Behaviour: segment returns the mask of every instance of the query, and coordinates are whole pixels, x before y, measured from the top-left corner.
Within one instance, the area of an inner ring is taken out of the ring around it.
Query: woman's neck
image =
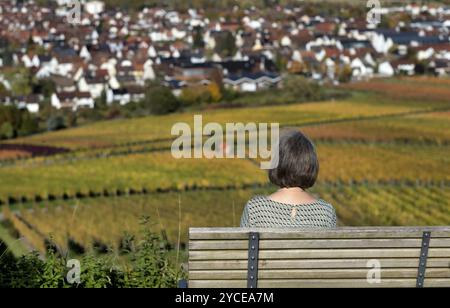
[[[309,204],[318,200],[312,196],[301,188],[282,188],[275,193],[268,197],[274,201],[291,205]]]

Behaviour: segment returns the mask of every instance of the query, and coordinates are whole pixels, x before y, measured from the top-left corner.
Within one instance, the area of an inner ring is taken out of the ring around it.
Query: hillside
[[[89,252],[99,245],[118,250],[125,232],[138,233],[141,217],[149,217],[158,232],[162,232],[173,243],[177,241],[179,226],[183,243],[189,227],[220,226],[238,226],[243,206],[252,195],[270,193],[274,188],[269,185],[265,174],[253,160],[175,160],[170,153],[172,124],[179,122],[192,123],[194,112],[169,115],[101,122],[85,126],[18,139],[8,143],[29,149],[31,145],[64,148],[69,151],[47,157],[21,158],[0,152],[0,201],[3,205],[3,215],[28,242],[42,252],[50,235],[63,250],[76,253],[75,246]],[[269,107],[210,110],[204,113],[204,122],[279,122],[283,126],[296,127],[307,133],[316,143],[321,164],[319,183],[312,191],[319,197],[329,201],[336,207],[340,225],[446,225],[450,223],[450,156],[450,103],[446,78],[432,83],[424,79],[402,79],[356,84],[352,86],[353,96],[344,100]],[[399,99],[398,92],[406,94]]]

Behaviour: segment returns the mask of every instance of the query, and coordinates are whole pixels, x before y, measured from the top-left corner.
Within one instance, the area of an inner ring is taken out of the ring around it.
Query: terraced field
[[[211,122],[222,123],[247,123],[251,122],[262,123],[280,123],[284,126],[305,126],[323,123],[348,120],[418,112],[442,108],[442,104],[431,105],[413,104],[400,104],[396,102],[386,103],[370,97],[360,96],[353,100],[303,104],[283,106],[233,109],[221,110],[210,110],[202,112],[204,123]],[[87,126],[14,140],[13,143],[20,144],[30,144],[62,147],[71,149],[109,147],[114,145],[172,138],[171,129],[175,123],[193,123],[193,116],[198,113],[175,114],[167,116],[150,117],[102,122]]]
[[[186,244],[188,228],[194,226],[210,227],[217,226],[229,227],[238,225],[244,204],[252,195],[269,193],[274,188],[266,187],[255,189],[219,190],[156,194],[151,195],[92,199],[22,205],[13,207],[12,211],[4,210],[6,216],[14,222],[17,228],[32,242],[33,246],[43,250],[45,240],[51,236],[63,251],[69,251],[76,247],[91,251],[97,245],[107,246],[111,249],[119,249],[126,232],[133,234],[139,233],[139,220],[146,215],[154,223],[154,231],[164,231],[172,243],[177,242],[179,226],[181,231],[181,241]],[[450,225],[450,186],[424,185],[388,185],[374,184],[368,185],[358,184],[356,185],[320,185],[314,189],[314,193],[319,197],[331,202],[336,207],[340,225],[356,226],[387,225]]]
[[[125,232],[138,234],[140,218],[148,216],[158,231],[164,230],[171,242],[178,241],[178,232],[185,243],[188,227],[238,226],[243,205],[253,194],[266,194],[275,189],[268,184],[266,173],[260,170],[256,160],[174,160],[169,151],[172,141],[171,126],[179,122],[192,123],[194,112],[165,116],[103,122],[68,130],[34,136],[12,141],[9,145],[43,146],[71,150],[45,157],[27,157],[20,159],[11,152],[7,154],[0,152],[0,169],[0,200],[2,216],[9,222],[9,235],[17,232],[34,248],[44,251],[46,239],[53,238],[64,251],[79,252],[104,247],[114,249],[119,248]],[[446,80],[418,80],[405,78],[400,80],[372,81],[373,88],[366,83],[351,85],[357,91],[349,100],[271,107],[213,110],[203,111],[204,122],[259,122],[278,123],[285,127],[296,127],[307,133],[316,143],[321,165],[319,181],[313,192],[336,206],[340,225],[446,225],[450,223],[450,97]],[[362,94],[361,90],[372,92]]]

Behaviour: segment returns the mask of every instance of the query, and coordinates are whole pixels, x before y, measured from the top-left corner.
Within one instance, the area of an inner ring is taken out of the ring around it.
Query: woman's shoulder
[[[257,195],[253,197],[247,202],[247,206],[250,207],[258,206],[267,204],[270,201],[267,196],[259,195]]]

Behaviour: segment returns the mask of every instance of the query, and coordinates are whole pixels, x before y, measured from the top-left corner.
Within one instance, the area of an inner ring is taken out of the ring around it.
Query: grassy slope
[[[0,241],[3,241],[6,245],[8,247],[8,251],[10,251],[15,257],[19,257],[27,253],[28,253],[28,251],[23,245],[20,240],[16,239],[11,236],[6,228],[0,223]]]
[[[342,101],[334,101],[283,106],[231,109],[212,110],[193,112],[156,117],[152,116],[143,118],[101,122],[73,129],[33,136],[12,141],[14,143],[18,143],[59,146],[74,149],[83,148],[102,147],[125,143],[172,138],[171,129],[174,124],[182,122],[192,124],[194,115],[201,114],[204,122],[233,123],[241,122],[246,123],[252,122],[273,123],[280,123],[286,126],[304,126],[332,121],[398,114],[427,110],[437,107],[442,107],[442,104],[427,104],[393,101],[381,101],[376,97],[359,95],[353,99]],[[450,103],[446,104],[450,107]]]
[[[364,225],[449,224],[449,189],[435,186],[430,188],[389,185],[380,187],[374,183],[379,180],[450,180],[449,146],[428,145],[420,142],[411,144],[398,143],[398,139],[449,141],[447,129],[450,125],[449,112],[440,112],[405,115],[405,113],[430,111],[436,108],[449,108],[449,102],[420,99],[422,95],[415,97],[410,93],[408,100],[396,100],[397,93],[387,91],[383,97],[370,94],[358,94],[351,100],[285,106],[206,111],[204,121],[231,122],[271,122],[278,121],[285,125],[299,126],[317,139],[331,138],[333,142],[317,142],[322,164],[321,180],[368,180],[372,183],[367,186],[332,188],[320,184],[316,191],[335,204],[343,224]],[[92,146],[114,146],[131,142],[152,140],[170,137],[170,128],[176,122],[192,122],[193,113],[98,123],[69,130],[21,139],[13,142],[44,144],[86,149],[79,156],[90,159],[71,162],[62,156],[53,162],[37,159],[0,169],[0,194],[32,195],[54,189],[59,192],[66,190],[86,190],[94,188],[127,188],[133,185],[154,188],[196,184],[202,186],[224,186],[245,181],[267,183],[265,175],[249,162],[173,162],[168,153],[126,154],[115,157],[91,159],[98,153]],[[184,239],[189,226],[235,226],[246,199],[259,191],[251,190],[215,191],[193,192],[114,198],[84,199],[74,208],[77,201],[43,203],[43,211],[23,212],[27,219],[34,222],[43,234],[55,233],[61,242],[66,243],[68,233],[82,243],[94,237],[115,245],[124,230],[137,230],[139,217],[149,215],[155,218],[161,228],[166,229],[172,240],[178,229],[178,196],[182,197],[183,216],[182,220]],[[113,150],[139,149],[140,146],[123,146]],[[368,143],[345,141],[352,139],[364,140]],[[171,143],[163,142],[154,145],[165,147]],[[341,120],[349,120],[342,123],[325,123]]]

